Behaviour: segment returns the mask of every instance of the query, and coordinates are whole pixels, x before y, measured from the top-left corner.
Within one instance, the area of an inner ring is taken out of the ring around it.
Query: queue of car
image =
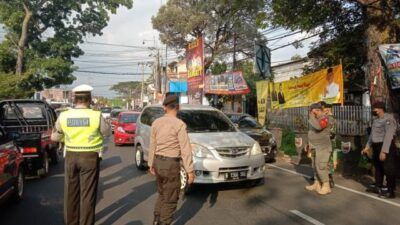
[[[196,178],[194,184],[208,184],[243,181],[251,181],[254,185],[262,184],[264,180],[265,162],[270,162],[275,159],[277,150],[276,141],[272,134],[258,123],[256,119],[246,114],[225,114],[214,108],[206,106],[182,105],[178,117],[186,123],[193,152]],[[49,172],[50,164],[57,164],[60,146],[50,140],[51,131],[55,123],[57,116],[56,111],[45,102],[34,100],[8,100],[0,102],[0,202],[11,197],[16,201],[22,200],[24,191],[24,176],[31,176],[45,177]],[[126,111],[120,109],[102,108],[103,116],[113,125],[114,145],[134,145],[135,163],[138,169],[145,171],[150,142],[150,129],[154,120],[164,115],[164,111],[161,105],[152,105],[144,108],[142,112]],[[181,169],[181,176],[182,189],[189,192],[185,170]]]

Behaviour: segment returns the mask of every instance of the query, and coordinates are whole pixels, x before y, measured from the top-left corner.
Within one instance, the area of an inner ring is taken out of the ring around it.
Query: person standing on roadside
[[[96,111],[90,108],[92,87],[88,85],[80,85],[72,90],[74,94],[74,101],[75,107],[61,113],[52,132],[51,139],[58,142],[65,141],[65,173],[64,196],[64,217],[66,225],[95,225],[95,213],[96,199],[99,176],[99,164],[100,160],[99,156],[103,148],[103,142],[105,137],[110,135],[110,126],[102,116],[100,111]]]
[[[166,114],[162,117],[157,119],[152,123],[148,165],[150,173],[156,176],[157,186],[159,196],[156,203],[154,213],[154,225],[170,225],[173,220],[173,215],[176,209],[179,198],[181,184],[180,177],[181,161],[185,170],[188,175],[188,185],[192,184],[195,178],[191,146],[187,132],[186,124],[181,120],[177,118],[179,108],[178,97],[175,95],[170,95],[165,98],[163,104]]]
[[[311,149],[313,158],[313,166],[316,179],[312,185],[306,187],[307,190],[312,191],[317,191],[318,194],[323,195],[329,194],[331,190],[329,182],[329,167],[328,165],[332,150],[332,147],[330,137],[330,129],[329,120],[327,116],[323,113],[322,107],[320,103],[315,103],[310,106],[310,110],[309,121],[310,129],[308,133],[309,149]]]
[[[396,147],[394,143],[394,138],[397,127],[396,121],[392,115],[386,112],[385,103],[377,101],[373,105],[373,114],[376,118],[373,120],[372,129],[369,139],[366,146],[362,152],[362,154],[367,154],[370,148],[372,148],[372,158],[375,169],[375,187],[369,188],[366,191],[376,193],[383,198],[395,198],[396,180]],[[386,176],[387,186],[388,190],[386,194],[383,190],[382,192],[384,176]]]

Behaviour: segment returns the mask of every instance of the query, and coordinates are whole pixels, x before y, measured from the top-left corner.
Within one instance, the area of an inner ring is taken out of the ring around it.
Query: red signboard
[[[228,95],[236,95],[247,94],[251,91],[250,90],[243,76],[241,71],[236,71],[232,72],[228,72],[220,75],[212,75],[206,76],[205,83],[205,92],[209,94]]]
[[[204,76],[204,61],[203,42],[203,38],[199,37],[194,41],[190,43],[187,48],[187,66],[188,88],[188,98],[189,104],[200,104],[202,103]]]

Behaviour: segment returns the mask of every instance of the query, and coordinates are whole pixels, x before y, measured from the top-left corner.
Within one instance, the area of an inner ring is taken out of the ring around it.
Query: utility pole
[[[143,104],[144,97],[144,68],[145,64],[144,63],[140,64],[142,65],[142,77],[141,92],[141,105],[143,109],[144,103]]]

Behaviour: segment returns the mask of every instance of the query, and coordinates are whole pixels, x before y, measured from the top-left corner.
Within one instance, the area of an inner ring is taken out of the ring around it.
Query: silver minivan
[[[181,105],[178,117],[186,123],[193,153],[195,172],[195,183],[218,183],[251,180],[256,184],[263,183],[264,178],[265,164],[264,156],[259,144],[254,140],[245,134],[239,131],[231,121],[220,111],[214,108],[206,106],[185,105]],[[161,105],[152,105],[145,108],[142,112],[137,122],[135,142],[135,158],[136,166],[143,171],[146,167],[150,142],[150,135],[152,122],[156,119],[164,115],[164,111]],[[182,188],[186,188],[186,174],[182,168],[181,175]]]

